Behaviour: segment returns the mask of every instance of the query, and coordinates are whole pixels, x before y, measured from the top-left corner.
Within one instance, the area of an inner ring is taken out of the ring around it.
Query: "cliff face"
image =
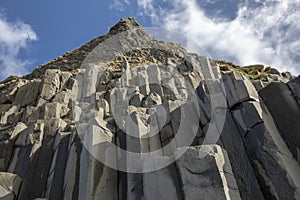
[[[122,19],[108,34],[95,39],[75,50],[39,67],[30,74],[23,77],[11,77],[0,84],[0,196],[4,199],[22,199],[27,200],[39,198],[52,199],[158,199],[184,199],[188,200],[201,199],[300,199],[300,134],[300,78],[295,78],[286,73],[282,74],[273,69],[264,81],[258,80],[251,80],[240,70],[224,67],[226,63],[216,63],[204,56],[189,53],[179,45],[155,40],[144,31],[133,18]]]

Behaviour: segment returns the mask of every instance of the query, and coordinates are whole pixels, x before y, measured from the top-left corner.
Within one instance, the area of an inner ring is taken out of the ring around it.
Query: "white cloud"
[[[297,65],[300,60],[300,45],[299,41],[300,37],[300,0],[286,0],[282,1],[268,0],[261,1],[255,0],[256,3],[262,3],[258,6],[251,5],[250,0],[241,1],[236,16],[233,20],[220,20],[206,15],[203,8],[199,7],[196,0],[164,0],[169,4],[168,8],[157,7],[159,0],[137,0],[140,9],[153,20],[153,24],[173,29],[181,32],[189,36],[202,45],[209,53],[213,58],[230,60],[242,65],[247,65],[259,63],[272,66],[282,71],[288,70],[296,74],[300,74],[300,66]]]
[[[20,59],[19,56],[20,51],[24,50],[28,48],[29,42],[37,40],[37,36],[30,26],[30,25],[26,24],[21,21],[12,22],[8,22],[3,13],[0,13],[0,72],[0,80],[2,80],[10,75],[22,75],[28,72],[26,67],[30,62],[27,60]]]
[[[109,5],[110,9],[115,9],[120,11],[124,11],[125,10],[125,6],[131,5],[130,4],[129,0],[114,0],[112,4]]]

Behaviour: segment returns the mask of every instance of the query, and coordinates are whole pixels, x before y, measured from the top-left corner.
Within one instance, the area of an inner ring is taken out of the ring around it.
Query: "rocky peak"
[[[137,22],[134,18],[122,18],[116,25],[111,28],[109,32],[105,35],[97,37],[93,39],[87,43],[82,46],[71,51],[67,52],[61,56],[58,57],[47,63],[37,67],[33,72],[27,75],[23,76],[23,78],[28,79],[36,78],[40,77],[44,75],[46,70],[49,69],[58,69],[58,68],[63,71],[70,71],[78,69],[78,68],[87,56],[95,47],[109,38],[115,34],[123,32],[127,30],[137,29],[143,30],[142,28]],[[15,80],[18,77],[14,77]],[[146,34],[146,32],[143,33]]]
[[[118,33],[129,30],[138,28],[142,28],[135,19],[135,18],[130,17],[128,18],[121,18],[121,20],[109,30],[109,34],[113,34],[111,35]]]

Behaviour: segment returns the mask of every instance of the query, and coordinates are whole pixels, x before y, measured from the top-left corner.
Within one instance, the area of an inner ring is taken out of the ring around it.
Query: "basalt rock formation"
[[[215,62],[204,56],[189,53],[179,45],[156,40],[147,34],[133,18],[123,19],[104,36],[96,38],[79,48],[35,69],[32,73],[22,77],[10,77],[0,84],[0,199],[18,199],[22,200],[43,199],[57,200],[62,199],[146,200],[155,199],[159,200],[238,199],[248,200],[279,199],[283,200],[300,199],[300,77],[296,78],[287,73],[280,74],[276,69],[265,69],[258,65],[259,73],[268,72],[263,79],[250,77],[242,70],[236,70],[221,61]]]

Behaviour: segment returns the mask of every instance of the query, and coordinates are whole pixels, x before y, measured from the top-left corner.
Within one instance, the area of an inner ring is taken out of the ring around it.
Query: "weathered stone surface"
[[[231,169],[230,162],[227,156],[226,151],[222,150],[219,146],[215,145],[205,145],[203,146],[192,147],[186,148],[181,148],[177,149],[175,153],[179,158],[176,162],[177,163],[179,176],[181,177],[182,187],[184,199],[195,200],[200,198],[203,199],[241,199],[234,175]],[[184,152],[181,157],[182,152]]]
[[[52,135],[52,136],[56,134],[58,130],[59,130],[63,131],[64,129],[68,124],[63,120],[59,118],[53,118],[51,119],[46,121],[45,126],[45,131],[47,135]]]
[[[298,77],[292,80],[287,83],[292,93],[299,105],[300,105],[300,77]]]
[[[84,75],[84,79],[82,91],[83,91],[83,97],[87,97],[95,93],[96,91],[96,86],[98,79],[98,75],[99,67],[95,65],[92,65],[88,67],[88,69]]]
[[[13,142],[8,140],[4,141],[1,141],[0,144],[0,150],[1,148],[0,157],[0,171],[6,171],[7,169],[8,164],[11,158],[11,157],[13,150]]]
[[[264,87],[264,86],[261,80],[254,80],[256,81],[252,81],[252,83],[256,89],[258,91]]]
[[[60,87],[60,77],[59,75],[60,71],[55,69],[48,69],[45,73],[44,81],[43,81],[41,90],[41,94],[40,94],[42,98],[46,100],[50,100],[58,91]]]
[[[300,168],[298,162],[295,160],[282,140],[278,132],[273,130],[268,130],[268,127],[263,124],[259,124],[250,131],[245,138],[246,146],[253,164],[256,173],[259,178],[259,181],[262,187],[262,191],[265,198],[270,199],[299,199],[300,191]]]
[[[8,117],[19,111],[20,107],[19,105],[16,105],[11,107],[10,106],[9,110],[5,111],[7,112],[2,113],[0,123],[1,124],[11,123],[12,122],[8,121]]]
[[[55,118],[60,118],[61,114],[62,105],[59,103],[54,102],[52,103],[46,103],[45,106],[45,113],[44,120],[48,121],[49,120]]]
[[[79,190],[79,184],[80,164],[80,157],[82,150],[82,144],[80,141],[80,139],[77,134],[74,134],[72,139],[73,139],[70,145],[68,153],[68,158],[66,164],[65,172],[64,177],[63,192],[64,190],[64,199],[76,199],[78,198]]]
[[[232,170],[236,179],[237,183],[240,193],[242,199],[262,199],[264,198],[262,193],[256,176],[252,166],[249,159],[246,149],[244,145],[243,139],[230,113],[227,113],[224,125],[218,143],[223,148],[227,151],[228,155],[232,168]]]
[[[23,114],[22,122],[23,120],[26,123],[34,122],[38,120],[38,118],[39,120],[42,114],[42,109],[40,107],[28,106],[27,106],[24,113]]]
[[[67,89],[65,90],[64,90],[56,94],[53,100],[53,102],[56,102],[66,105],[67,107],[71,98],[71,91]]]
[[[7,111],[13,106],[10,104],[1,104],[0,107],[0,113],[2,113]]]
[[[42,144],[42,142],[44,135],[44,125],[43,121],[39,120],[34,124],[34,123],[29,124],[27,128],[18,134],[18,136],[14,144],[14,149],[11,161],[8,170],[8,172],[14,173],[18,175],[22,178],[24,178],[28,165],[30,162],[30,158],[38,151]]]
[[[295,158],[299,161],[300,137],[299,133],[300,127],[300,108],[294,97],[288,87],[285,83],[277,82],[272,82],[267,86],[259,92],[260,95],[263,99],[268,109],[272,115],[279,130],[282,136],[286,142],[292,153]]]
[[[235,121],[240,128],[240,132],[245,143],[246,148],[251,162],[254,167],[254,170],[258,178],[259,183],[261,186],[264,197],[268,199],[297,199],[299,191],[299,177],[300,177],[298,164],[291,154],[281,137],[273,120],[265,105],[254,102],[246,102],[234,109],[233,114]]]
[[[84,147],[81,153],[80,164],[80,169],[79,192],[79,199],[97,199],[102,198],[106,199],[113,200],[117,199],[117,172],[109,167],[105,166],[99,161],[92,157]]]
[[[246,78],[243,74],[239,72],[234,71],[224,74],[222,78],[223,79],[226,91],[226,95],[229,107],[231,108],[239,103],[250,100],[258,100],[258,94],[255,88],[248,78]]]
[[[53,145],[53,149],[54,153],[51,165],[48,176],[47,183],[47,189],[45,195],[46,198],[51,199],[63,199],[64,189],[63,184],[64,186],[64,178],[67,160],[68,158],[68,150],[70,137],[70,133],[63,133],[61,132],[57,134]]]
[[[147,200],[156,199],[177,200],[182,199],[181,195],[179,179],[177,172],[176,174],[176,169],[175,164],[172,164],[172,165],[156,171],[143,174],[143,189],[144,199]],[[167,160],[170,158],[166,157],[156,157],[155,159],[151,159],[144,163],[148,168],[150,164],[155,167],[159,161],[163,160]]]
[[[7,200],[15,200],[18,194],[20,185],[22,181],[22,179],[18,176],[14,174],[2,172],[0,172],[0,199]]]
[[[40,149],[39,149],[31,155],[30,162],[28,166],[27,170],[23,179],[23,183],[22,183],[19,195],[19,199],[25,199],[23,200],[38,198],[42,197],[47,185],[47,181],[53,155],[53,149],[54,137],[45,137],[42,144]]]
[[[241,133],[242,133],[242,136],[246,136],[244,135],[248,133],[249,129],[250,130],[255,126],[258,124],[263,122],[262,117],[262,111],[258,102],[252,101],[254,102],[245,102],[240,105],[233,110],[232,109],[232,114],[234,119],[237,123]]]
[[[36,81],[31,81],[33,82],[30,82],[25,85],[20,87],[16,95],[14,103],[16,105],[20,105],[21,107],[29,105],[33,105],[36,103],[39,91],[40,83]]]

